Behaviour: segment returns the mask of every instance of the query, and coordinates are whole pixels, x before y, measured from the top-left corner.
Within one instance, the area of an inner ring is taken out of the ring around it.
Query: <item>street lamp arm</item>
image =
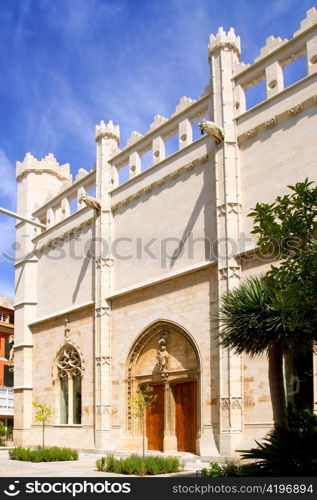
[[[41,223],[23,216],[16,214],[16,213],[1,207],[0,208],[0,214],[3,214],[25,222],[33,225],[42,229],[46,229],[46,227],[45,225]]]

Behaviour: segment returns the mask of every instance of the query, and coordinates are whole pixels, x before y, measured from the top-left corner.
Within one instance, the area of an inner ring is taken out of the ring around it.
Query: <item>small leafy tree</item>
[[[0,423],[0,446],[1,446],[5,444],[5,439],[7,435],[7,428],[3,422],[1,420]]]
[[[33,401],[33,406],[36,410],[35,420],[42,423],[42,446],[44,449],[45,445],[45,427],[49,422],[50,418],[53,413],[53,411],[50,407],[36,401]]]
[[[147,408],[151,408],[156,403],[157,395],[152,394],[153,390],[153,387],[147,385],[141,389],[130,399],[129,404],[132,413],[134,417],[141,419],[142,437],[142,450],[143,458],[145,455],[145,413]]]
[[[254,220],[254,227],[252,233],[256,235],[262,253],[272,255],[279,261],[279,265],[273,265],[265,278],[266,285],[274,292],[276,298],[275,306],[279,308],[284,322],[294,335],[299,332],[301,336],[298,343],[298,350],[311,349],[314,342],[317,338],[317,197],[317,186],[307,179],[292,186],[288,186],[291,192],[283,196],[278,196],[273,204],[258,203],[255,208],[249,215]]]

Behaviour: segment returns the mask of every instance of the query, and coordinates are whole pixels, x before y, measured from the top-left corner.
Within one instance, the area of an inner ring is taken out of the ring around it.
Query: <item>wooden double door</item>
[[[197,422],[197,381],[192,381],[175,384],[173,387],[175,415],[175,432],[177,440],[177,447],[178,451],[196,452]],[[161,385],[153,385],[153,390],[152,394],[157,396],[154,405],[146,410],[146,433],[148,441],[148,450],[158,450],[163,451],[164,428],[165,416],[164,391],[164,384]]]

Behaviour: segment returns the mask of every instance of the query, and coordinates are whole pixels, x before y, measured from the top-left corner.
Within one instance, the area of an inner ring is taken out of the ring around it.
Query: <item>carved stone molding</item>
[[[96,259],[96,268],[99,269],[104,266],[111,267],[113,266],[113,259],[109,258],[106,258],[103,257]]]
[[[96,366],[100,366],[105,365],[105,364],[110,365],[110,363],[111,357],[107,356],[97,356],[99,357],[95,357],[96,365]]]
[[[135,389],[134,384],[137,383],[134,374],[134,367],[137,362],[138,357],[144,347],[155,335],[159,334],[159,346],[167,346],[170,339],[170,335],[174,333],[184,336],[185,334],[184,330],[175,324],[171,325],[168,321],[162,320],[154,325],[148,330],[147,330],[137,339],[130,352],[127,365],[127,401],[131,401]],[[173,372],[167,372],[167,366],[165,365],[166,372],[163,368],[156,373],[156,377],[159,375],[163,383],[167,384],[172,377]],[[128,403],[127,408],[127,428],[129,432],[133,430],[133,418],[131,406]],[[197,374],[197,370],[190,373],[192,380]],[[172,403],[172,393],[168,392],[168,398]]]
[[[304,107],[302,103],[301,103],[299,104],[298,104],[288,110],[288,114],[292,117],[298,114],[303,111]]]
[[[131,202],[136,201],[143,196],[150,193],[166,184],[172,180],[177,178],[184,173],[189,172],[200,165],[205,162],[209,159],[208,155],[204,155],[196,160],[166,175],[165,176],[133,194],[125,198],[112,206],[112,211],[114,212],[121,208],[125,207]]]
[[[208,58],[209,63],[211,60],[210,56],[211,54],[215,54],[219,51],[225,49],[232,51],[234,51],[240,58],[240,52],[239,47],[233,42],[228,42],[217,43],[211,50],[210,48],[210,54]]]
[[[257,123],[252,130],[256,130],[258,134],[259,134],[271,127],[273,127],[278,124],[280,124],[292,117],[301,112],[305,109],[309,109],[312,105],[313,107],[317,102],[317,95],[311,95],[301,102],[295,105],[291,109],[284,108],[272,118],[268,120]],[[242,132],[238,137],[238,143],[240,147],[245,141],[247,141],[250,137],[247,132]],[[262,102],[265,104],[266,100]],[[273,122],[275,118],[275,123]],[[261,104],[258,105],[261,106]]]
[[[166,385],[167,397],[167,412],[168,428],[169,432],[171,432],[173,428],[172,413],[172,390],[170,386],[168,385]]]
[[[228,411],[231,409],[237,409],[242,410],[242,398],[240,397],[230,397],[232,398],[226,397],[221,397],[220,405],[222,410],[226,410]]]
[[[275,125],[276,127],[277,121],[276,117],[274,117],[269,120],[265,121],[265,124],[264,125],[266,129],[273,128]]]
[[[247,139],[249,139],[255,137],[257,134],[257,129],[255,128],[250,129],[249,131],[245,132],[245,135]]]
[[[79,353],[76,348],[70,345],[65,345],[65,346],[61,353],[57,362],[58,378],[66,378],[70,377],[81,376],[82,374],[81,359]]]
[[[96,412],[100,417],[100,415],[109,414],[110,410],[110,405],[104,404],[96,404]]]
[[[110,307],[108,306],[102,306],[95,309],[95,313],[97,318],[106,315],[110,316]]]
[[[69,322],[67,317],[64,322],[64,342],[56,353],[55,360],[52,367],[52,377],[54,381],[56,374],[58,378],[64,378],[76,376],[82,376],[85,369],[85,362],[81,351],[79,345],[72,341],[70,337],[70,333],[71,331]]]
[[[179,169],[171,173],[171,177],[174,179],[178,177],[179,177],[180,173],[181,175],[181,170]]]
[[[221,409],[224,410],[229,410],[230,408],[230,399],[225,397],[226,398],[221,398]]]
[[[73,227],[67,231],[58,236],[51,239],[46,243],[42,245],[37,246],[34,251],[34,253],[38,258],[43,252],[56,249],[57,242],[63,243],[72,237],[78,232],[89,226],[91,226],[95,219],[95,215],[94,217],[87,220],[78,225]],[[54,226],[51,227],[54,229]]]
[[[223,216],[225,215],[234,213],[235,214],[239,214],[239,213],[241,206],[239,203],[233,202],[228,202],[221,205],[217,206],[218,216]]]
[[[233,278],[240,278],[240,266],[228,266],[230,267],[225,267],[221,269],[219,269],[219,272],[220,280],[225,280]]]

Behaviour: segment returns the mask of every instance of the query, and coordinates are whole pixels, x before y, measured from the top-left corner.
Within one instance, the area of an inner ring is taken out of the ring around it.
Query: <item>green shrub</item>
[[[223,464],[219,464],[218,462],[210,462],[210,469],[206,468],[202,469],[202,477],[234,477],[247,476],[251,476],[255,475],[254,472],[254,464],[243,464],[232,461],[227,461]]]
[[[202,476],[205,477],[224,477],[225,474],[224,473],[223,466],[217,462],[212,462],[208,465],[210,465],[210,468],[203,468],[202,471]]]
[[[9,451],[9,455],[10,459],[23,461],[38,462],[66,461],[74,460],[78,460],[78,451],[68,448],[53,447],[43,448],[30,449],[30,448],[17,447]]]
[[[97,470],[105,472],[111,472],[121,474],[134,475],[138,475],[142,476],[147,475],[154,475],[171,473],[181,471],[184,467],[185,463],[176,457],[165,457],[153,456],[145,457],[133,454],[127,458],[117,459],[112,455],[108,455],[96,461]]]
[[[296,410],[290,406],[288,413],[288,427],[285,429],[278,428],[270,432],[264,440],[263,444],[257,443],[259,448],[243,451],[243,458],[258,460],[253,466],[254,470],[254,475],[261,476],[285,477],[290,476],[305,477],[313,477],[317,476],[317,416],[309,410]]]

